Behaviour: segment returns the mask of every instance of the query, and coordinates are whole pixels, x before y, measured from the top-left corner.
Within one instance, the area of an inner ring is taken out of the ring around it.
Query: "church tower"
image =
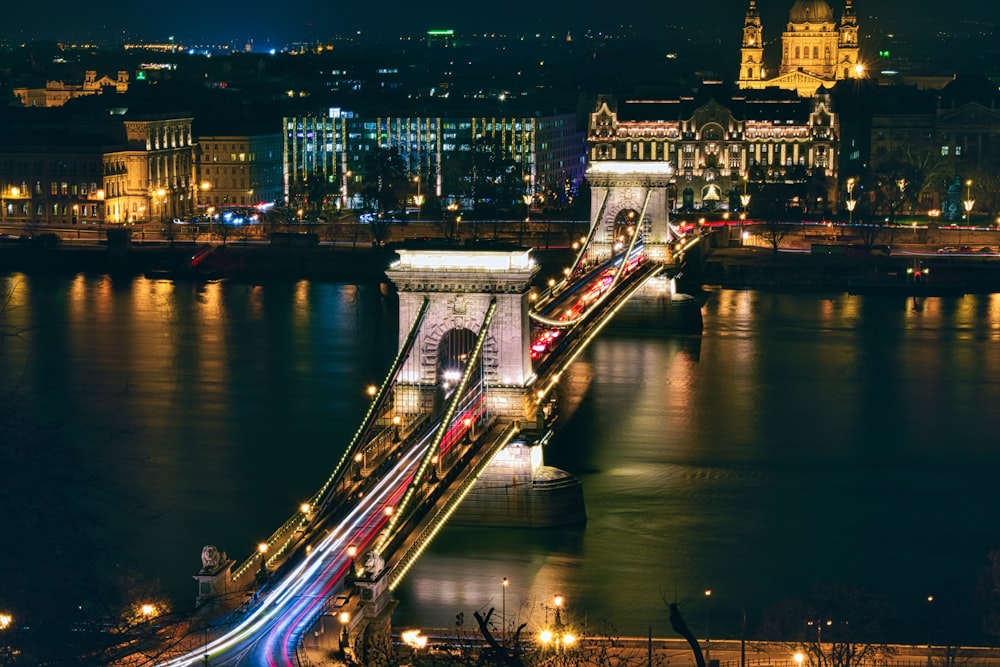
[[[839,29],[838,64],[837,79],[859,78],[864,75],[864,69],[859,60],[859,51],[857,18],[853,8],[853,0],[847,0]]]
[[[740,69],[737,79],[739,87],[745,89],[760,89],[771,87],[793,90],[803,96],[814,96],[819,88],[832,86],[838,80],[865,77],[864,67],[859,58],[858,25],[852,0],[846,0],[843,14],[838,23],[828,0],[796,0],[790,9],[785,31],[781,34],[781,58],[777,74],[765,72],[762,27],[755,0],[750,1],[743,28]]]
[[[741,51],[741,62],[738,83],[741,88],[751,87],[750,82],[765,80],[766,76],[763,59],[763,46],[762,26],[759,13],[756,7],[756,0],[750,0],[749,8],[746,14],[743,32]]]

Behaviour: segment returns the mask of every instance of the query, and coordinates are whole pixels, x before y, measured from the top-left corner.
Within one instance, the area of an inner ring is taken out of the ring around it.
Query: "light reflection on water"
[[[994,529],[1000,516],[993,477],[1000,455],[993,444],[1000,416],[1000,296],[922,299],[720,291],[705,305],[705,334],[699,339],[639,338],[604,335],[565,375],[561,384],[562,427],[546,454],[548,463],[571,471],[583,480],[589,519],[586,527],[543,531],[448,527],[403,583],[396,618],[401,624],[453,626],[456,613],[502,606],[501,579],[508,577],[507,616],[538,624],[551,614],[551,595],[564,594],[569,617],[593,630],[612,625],[626,635],[669,634],[665,602],[680,599],[697,627],[705,609],[702,590],[712,588],[713,635],[736,636],[740,607],[746,607],[751,629],[764,609],[782,596],[802,594],[813,581],[851,580],[885,592],[900,609],[942,587],[969,587],[987,550],[1000,544]],[[23,332],[0,347],[0,391],[17,384],[33,390],[38,407],[74,415],[74,436],[93,443],[124,427],[100,454],[126,493],[141,500],[151,519],[131,519],[122,531],[132,539],[127,553],[180,597],[191,596],[201,546],[213,543],[240,559],[320,485],[357,425],[367,401],[363,387],[381,379],[396,346],[395,299],[379,287],[292,282],[243,284],[10,276],[0,278],[0,294],[8,295],[2,323]]]

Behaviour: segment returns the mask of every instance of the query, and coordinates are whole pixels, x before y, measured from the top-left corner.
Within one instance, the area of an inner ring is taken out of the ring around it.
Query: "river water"
[[[848,582],[884,594],[899,612],[898,639],[917,637],[928,593],[971,592],[989,549],[1000,546],[1000,504],[995,479],[1000,461],[1000,295],[930,298],[719,291],[704,306],[705,333],[698,338],[603,335],[566,374],[561,387],[562,426],[546,453],[546,462],[576,474],[583,482],[589,520],[585,527],[542,531],[447,527],[399,589],[398,624],[453,627],[456,615],[495,607],[514,622],[550,620],[552,595],[564,595],[566,616],[596,633],[670,636],[666,603],[679,600],[697,634],[738,637],[743,609],[750,634],[764,611],[782,597],[802,596],[816,582]],[[396,348],[396,298],[387,286],[288,281],[190,283],[100,276],[40,277],[0,275],[1,325],[21,334],[0,345],[0,392],[14,387],[47,412],[67,416],[78,444],[92,449],[124,493],[141,503],[143,511],[120,526],[122,556],[161,581],[178,600],[193,599],[201,546],[212,543],[241,560],[320,485],[355,430],[367,400],[363,388],[381,378]]]

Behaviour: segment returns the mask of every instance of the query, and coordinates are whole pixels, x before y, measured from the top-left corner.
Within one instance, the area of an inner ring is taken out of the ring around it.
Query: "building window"
[[[948,156],[949,154],[949,146],[945,145],[941,145],[941,155],[944,156]]]

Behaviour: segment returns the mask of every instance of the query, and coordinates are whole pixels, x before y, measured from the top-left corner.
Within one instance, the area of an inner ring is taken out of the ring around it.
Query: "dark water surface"
[[[401,586],[396,621],[425,627],[454,625],[455,614],[494,606],[521,620],[542,621],[555,592],[566,597],[567,613],[593,630],[611,623],[621,635],[670,634],[665,601],[681,600],[697,633],[736,637],[743,607],[751,630],[763,610],[782,597],[804,595],[813,582],[851,582],[885,594],[901,613],[900,633],[914,633],[929,593],[972,590],[988,549],[1000,546],[1000,434],[1000,295],[913,299],[889,297],[721,291],[704,306],[705,332],[697,340],[604,335],[567,373],[562,384],[563,426],[546,453],[547,462],[573,472],[583,481],[589,520],[584,528],[549,531],[447,528]],[[320,485],[356,428],[366,401],[364,387],[382,378],[396,345],[396,299],[384,286],[270,281],[258,285],[0,275],[3,324],[22,332],[0,347],[0,392],[16,385],[47,412],[70,416],[69,436],[90,449],[125,493],[141,502],[146,516],[119,520],[123,554],[181,598],[193,598],[201,546],[212,543],[241,560]]]

